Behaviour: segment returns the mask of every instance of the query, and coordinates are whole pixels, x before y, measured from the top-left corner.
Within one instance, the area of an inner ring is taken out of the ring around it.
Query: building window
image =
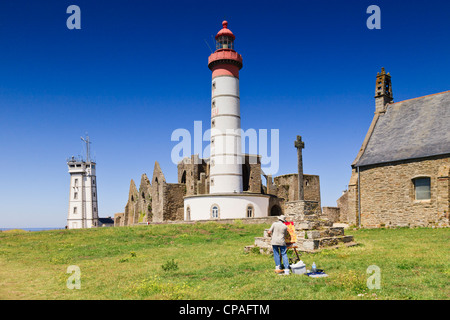
[[[72,198],[77,199],[78,199],[78,192],[74,192],[74,197]]]
[[[213,205],[211,208],[211,218],[214,219],[218,219],[219,217],[219,209],[218,205]]]
[[[77,207],[74,207],[73,210],[73,214],[77,214]]]
[[[254,217],[254,210],[253,206],[249,205],[247,208],[247,218],[251,218]]]
[[[216,127],[215,126],[215,120],[212,120],[211,125],[212,128]]]
[[[431,198],[431,179],[428,177],[419,177],[421,178],[417,178],[413,179],[415,198],[415,200],[430,200]]]
[[[78,179],[75,179],[74,182],[74,186],[77,187],[78,185]]]

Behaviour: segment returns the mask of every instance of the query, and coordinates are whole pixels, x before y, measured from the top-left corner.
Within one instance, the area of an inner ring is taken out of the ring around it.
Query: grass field
[[[300,256],[309,269],[314,261],[318,268],[324,269],[330,277],[323,278],[311,278],[304,275],[281,276],[274,274],[273,257],[256,253],[244,253],[244,246],[253,244],[255,236],[261,236],[267,225],[249,225],[238,222],[231,224],[210,223],[187,225],[162,225],[74,230],[60,230],[36,232],[25,232],[13,231],[0,233],[0,299],[171,299],[222,300],[235,299],[239,300],[356,299],[450,299],[449,229],[394,229],[348,230],[346,234],[353,234],[359,245],[355,247],[329,250],[314,254],[304,254]],[[370,265],[379,266],[381,273],[381,288],[369,290],[366,285],[369,275],[365,272]],[[71,264],[80,267],[81,289],[67,289],[67,281],[72,275],[66,271]]]

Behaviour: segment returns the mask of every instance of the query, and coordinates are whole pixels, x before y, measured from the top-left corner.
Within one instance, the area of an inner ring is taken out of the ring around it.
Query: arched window
[[[419,177],[413,179],[414,190],[414,194],[415,200],[430,200],[431,198],[431,181],[430,177]]]
[[[211,208],[211,218],[214,219],[218,219],[219,217],[219,206],[215,204]]]
[[[185,185],[186,181],[186,170],[184,170],[181,178],[181,183],[184,183]]]
[[[247,208],[246,212],[246,216],[247,218],[251,218],[254,217],[254,209],[252,205],[248,205]]]

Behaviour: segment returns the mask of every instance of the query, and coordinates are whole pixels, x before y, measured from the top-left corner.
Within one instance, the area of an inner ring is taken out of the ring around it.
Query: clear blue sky
[[[358,152],[373,116],[375,75],[383,67],[391,73],[395,102],[450,89],[450,3],[446,1],[223,1],[67,1],[0,1],[0,227],[65,227],[69,192],[69,178],[65,158],[84,153],[80,136],[88,132],[92,141],[92,152],[97,162],[99,212],[102,218],[124,210],[131,178],[139,185],[142,172],[151,177],[155,160],[159,161],[168,182],[177,182],[176,166],[171,162],[170,153],[175,144],[170,138],[173,130],[181,127],[192,131],[195,120],[209,125],[211,72],[206,66],[210,52],[204,40],[212,46],[212,36],[220,30],[222,20],[226,18],[237,39],[234,46],[244,59],[240,80],[242,129],[280,129],[280,174],[296,173],[296,151],[293,145],[296,135],[302,135],[306,145],[304,152],[304,173],[320,175],[322,206],[333,206],[348,183],[351,171],[350,165]],[[366,8],[373,3],[381,7],[381,30],[368,30]],[[66,8],[73,3],[81,8],[81,30],[68,30]]]

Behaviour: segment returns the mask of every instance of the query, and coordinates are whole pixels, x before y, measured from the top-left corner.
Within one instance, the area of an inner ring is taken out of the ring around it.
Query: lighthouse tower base
[[[261,194],[248,194],[244,193],[236,194],[228,194],[215,194],[188,196],[184,198],[184,220],[187,221],[206,220],[211,219],[238,219],[254,217],[267,217],[269,214],[269,202],[270,196]]]

